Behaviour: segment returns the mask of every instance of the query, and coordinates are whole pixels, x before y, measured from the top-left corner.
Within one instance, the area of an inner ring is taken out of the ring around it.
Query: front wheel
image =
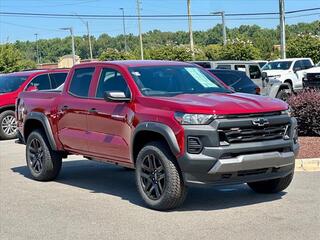
[[[293,178],[293,173],[290,174],[285,177],[270,180],[255,182],[247,183],[250,188],[254,191],[258,193],[277,193],[282,191],[286,189],[290,184]]]
[[[168,151],[168,147],[162,142],[151,142],[143,147],[137,156],[136,167],[136,181],[138,190],[144,201],[150,208],[158,210],[168,210],[177,207],[183,203],[187,192],[187,188],[184,183],[180,171],[172,154]]]

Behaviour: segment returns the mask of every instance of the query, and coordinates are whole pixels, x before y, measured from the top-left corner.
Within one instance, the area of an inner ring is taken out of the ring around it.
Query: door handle
[[[111,115],[111,118],[117,120],[125,120],[125,116],[117,115]]]
[[[97,109],[96,108],[92,108],[88,110],[89,113],[94,114],[98,113]]]
[[[63,111],[67,110],[69,108],[67,107],[69,106],[65,105],[60,109]]]

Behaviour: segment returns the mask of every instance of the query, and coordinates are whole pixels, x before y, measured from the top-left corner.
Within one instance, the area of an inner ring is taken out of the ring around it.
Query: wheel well
[[[0,113],[4,112],[5,111],[10,110],[15,111],[15,106],[5,106],[7,107],[3,107],[0,109]]]
[[[289,83],[292,89],[293,85],[292,80],[288,79],[283,82],[285,83]]]
[[[148,143],[154,141],[160,141],[167,145],[169,150],[171,151],[169,146],[165,138],[162,134],[152,131],[140,131],[135,135],[133,143],[132,153],[134,164],[136,161],[136,159],[141,149]]]
[[[44,129],[45,130],[42,123],[38,120],[34,119],[29,119],[31,120],[27,120],[24,126],[24,138],[26,142],[28,138],[28,137],[32,131],[34,131],[36,129],[40,129],[44,131],[45,133]]]

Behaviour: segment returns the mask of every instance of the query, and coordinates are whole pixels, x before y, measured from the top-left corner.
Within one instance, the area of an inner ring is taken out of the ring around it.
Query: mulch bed
[[[307,158],[320,158],[320,137],[299,137],[300,150],[299,152],[298,159]]]

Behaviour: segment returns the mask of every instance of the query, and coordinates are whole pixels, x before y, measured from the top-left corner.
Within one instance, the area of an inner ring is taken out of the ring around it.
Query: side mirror
[[[109,102],[128,102],[132,99],[131,98],[126,96],[124,92],[116,91],[106,91],[104,94],[104,99]]]
[[[38,91],[38,88],[35,86],[29,86],[26,90],[27,92],[34,91]]]
[[[302,68],[298,67],[297,67],[292,70],[295,72],[302,70]]]

